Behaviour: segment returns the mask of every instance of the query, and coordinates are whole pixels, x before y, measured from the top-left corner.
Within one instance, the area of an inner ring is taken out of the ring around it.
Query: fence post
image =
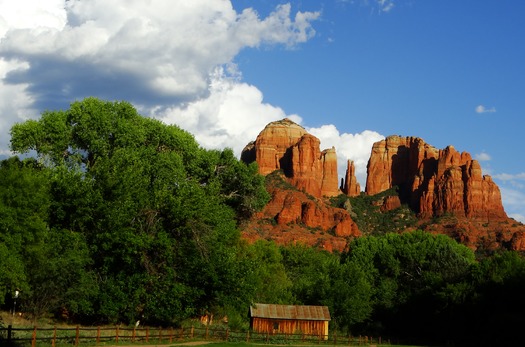
[[[75,342],[75,346],[78,346],[79,344],[79,327],[77,324],[76,329]]]
[[[149,342],[149,327],[146,327],[146,342]]]
[[[180,335],[180,339],[184,339],[184,327],[181,327]]]
[[[53,332],[52,347],[55,347],[56,343],[56,333],[57,329],[55,324]]]
[[[229,328],[227,328],[226,331],[226,339],[224,340],[228,341],[229,339]]]
[[[208,336],[209,332],[208,329],[208,325],[206,325],[205,336],[205,340],[208,340]]]
[[[169,338],[169,342],[172,343],[173,337],[173,327],[170,327]]]
[[[162,327],[160,327],[159,330],[159,342],[162,342]]]
[[[7,340],[9,342],[11,341],[12,335],[12,325],[8,325]]]
[[[191,329],[191,338],[194,338],[194,326],[192,326]]]
[[[116,337],[115,335],[116,343],[120,342],[119,341],[119,326],[116,326]]]
[[[131,341],[134,342],[135,342],[136,330],[136,326],[134,326],[133,329],[132,333],[132,337]]]
[[[37,332],[36,334],[37,328],[38,327],[34,326],[32,336],[32,347],[36,347],[36,338]]]
[[[100,342],[100,336],[101,330],[100,326],[97,326],[97,335],[96,340],[97,346]]]
[[[248,343],[250,340],[250,333],[251,332],[247,331],[246,342]]]

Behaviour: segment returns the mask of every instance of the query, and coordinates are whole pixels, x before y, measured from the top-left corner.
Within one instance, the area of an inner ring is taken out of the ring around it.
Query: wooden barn
[[[312,335],[328,337],[328,324],[331,319],[328,307],[324,306],[301,306],[289,305],[263,304],[257,303],[250,306],[250,327],[255,332],[272,334],[296,334],[303,333],[308,335]]]

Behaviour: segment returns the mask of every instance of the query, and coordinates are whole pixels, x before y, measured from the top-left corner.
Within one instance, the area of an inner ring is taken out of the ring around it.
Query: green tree
[[[348,331],[368,320],[372,312],[371,293],[371,285],[367,280],[363,271],[354,263],[341,264],[339,255],[330,253],[303,245],[290,245],[281,247],[284,265],[292,284],[291,290],[296,304],[315,305],[325,305],[329,307],[332,318],[332,324],[336,329]]]
[[[439,329],[445,326],[453,311],[453,307],[463,304],[466,296],[462,296],[460,292],[471,289],[467,284],[475,262],[474,253],[466,247],[443,235],[433,235],[420,231],[397,234],[388,234],[378,237],[365,237],[355,240],[350,246],[350,250],[343,258],[343,263],[354,263],[365,272],[368,282],[372,284],[372,300],[374,312],[372,316],[377,333],[390,333],[405,337],[422,338],[435,335]]]
[[[248,256],[251,260],[252,264],[253,278],[256,282],[253,298],[253,302],[258,303],[289,304],[293,303],[293,298],[291,289],[293,284],[288,276],[283,262],[283,258],[280,248],[273,242],[259,240],[255,242],[248,250],[249,252]]]
[[[27,274],[27,261],[31,255],[31,249],[42,242],[45,238],[47,227],[47,213],[49,205],[49,198],[48,194],[49,188],[47,172],[33,160],[20,161],[16,156],[0,162],[0,222],[0,289],[3,293],[8,292],[13,294],[16,288],[25,293],[29,291],[30,287]]]
[[[86,240],[92,261],[89,266],[95,272],[97,296],[92,302],[93,308],[80,308],[86,316],[95,312],[96,319],[103,321],[133,321],[142,317],[151,322],[175,322],[209,309],[232,304],[237,273],[245,271],[237,265],[239,234],[235,223],[263,206],[268,196],[255,166],[247,166],[234,158],[231,151],[208,151],[201,148],[190,134],[175,126],[140,116],[130,104],[125,102],[107,102],[89,98],[72,104],[69,110],[44,113],[39,121],[30,121],[15,125],[12,129],[11,149],[20,152],[36,150],[39,161],[52,170],[51,186],[52,206],[50,217],[52,229],[80,232]]]

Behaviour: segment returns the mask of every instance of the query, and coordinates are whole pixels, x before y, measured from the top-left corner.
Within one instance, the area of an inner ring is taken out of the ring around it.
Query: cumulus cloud
[[[292,20],[290,4],[280,5],[267,17],[261,20],[253,9],[246,9],[240,13],[236,12],[229,1],[211,0],[174,1],[166,0],[154,0],[150,2],[128,2],[121,0],[96,0],[88,1],[73,0],[65,2],[49,1],[49,7],[61,5],[67,16],[67,21],[62,23],[58,18],[65,19],[63,15],[57,15],[55,27],[39,25],[33,28],[14,28],[7,31],[0,45],[0,54],[9,59],[15,58],[29,63],[29,69],[15,71],[7,75],[5,81],[12,84],[29,83],[28,92],[39,96],[37,101],[47,105],[57,101],[57,90],[66,101],[94,93],[112,99],[130,98],[142,104],[188,101],[200,96],[207,91],[209,73],[218,65],[229,63],[243,47],[256,47],[262,44],[283,44],[290,46],[307,41],[315,32],[309,23],[318,17],[320,13],[298,12]]]
[[[30,1],[6,0],[0,3],[0,86],[1,138],[7,138],[8,129],[13,123],[35,115],[46,109],[66,109],[71,101],[90,96],[111,100],[126,100],[138,105],[146,112],[167,120],[174,119],[173,114],[194,109],[219,100],[231,100],[218,106],[234,108],[234,94],[246,103],[262,102],[262,94],[255,87],[244,84],[237,80],[226,80],[216,77],[217,67],[228,65],[243,48],[265,45],[282,45],[289,47],[305,42],[315,34],[311,23],[319,18],[320,12],[293,12],[289,4],[278,5],[273,12],[262,19],[251,7],[237,13],[229,0],[153,0],[148,2],[117,0],[40,0]],[[264,109],[271,114],[262,119],[273,119],[278,109],[261,103],[258,110]],[[218,116],[212,114],[206,122],[216,125],[211,120]],[[206,116],[202,115],[197,123],[203,124]]]
[[[479,161],[489,161],[491,160],[491,156],[485,152],[480,152],[482,153],[475,154],[474,158]]]
[[[223,67],[218,67],[212,75],[208,96],[181,106],[176,106],[160,111],[156,111],[153,115],[167,123],[173,123],[178,125],[194,134],[197,141],[206,148],[232,148],[238,157],[243,149],[250,141],[255,140],[259,132],[270,122],[287,117],[298,123],[302,121],[298,115],[287,115],[282,109],[263,102],[263,93],[254,86],[239,81],[237,72],[234,66],[230,66],[230,72]]]
[[[338,160],[338,172],[340,177],[345,174],[347,166],[347,160],[354,160],[355,168],[356,177],[364,191],[366,180],[366,167],[370,156],[373,143],[384,139],[384,136],[374,131],[366,130],[360,133],[350,134],[352,133],[340,133],[338,129],[333,125],[324,125],[318,128],[306,128],[310,133],[320,139],[321,143],[321,149],[335,147]]]
[[[496,111],[495,107],[489,108],[488,108],[483,105],[478,105],[475,109],[476,113],[480,114],[487,113],[495,113]]]

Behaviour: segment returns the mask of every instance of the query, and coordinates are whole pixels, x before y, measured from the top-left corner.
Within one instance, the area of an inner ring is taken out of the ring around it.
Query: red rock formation
[[[357,180],[355,176],[355,168],[353,160],[349,160],[346,165],[346,169],[345,178],[341,179],[341,186],[340,188],[343,193],[349,196],[358,196],[361,192],[361,186]]]
[[[320,140],[312,135],[307,133],[305,129],[288,119],[285,119],[268,124],[258,136],[255,142],[246,146],[241,155],[241,160],[248,162],[257,161],[260,173],[266,175],[281,168],[291,184],[315,197],[339,195],[337,167],[337,157],[334,148],[320,152]]]
[[[354,162],[348,159],[346,172],[344,180],[343,178],[342,180],[340,189],[343,193],[351,197],[360,195],[361,190],[360,185],[356,178],[355,173],[355,169]]]
[[[368,166],[366,190],[367,194],[373,195],[398,185],[401,201],[408,203],[415,212],[422,218],[426,218],[451,213],[457,216],[485,221],[494,220],[503,220],[507,218],[503,208],[499,189],[489,176],[483,176],[479,163],[471,158],[470,154],[464,152],[460,154],[451,145],[441,151],[425,143],[422,139],[414,137],[391,136],[374,144]]]
[[[323,176],[322,177],[321,191],[322,195],[327,196],[335,196],[341,193],[338,187],[337,155],[336,153],[335,146],[330,149],[323,150],[321,154],[322,169],[321,171]]]
[[[390,211],[398,208],[402,205],[400,200],[398,196],[386,196],[383,201],[383,203],[379,209],[383,212]]]
[[[332,207],[321,199],[312,198],[304,192],[293,189],[283,189],[280,184],[270,184],[266,187],[272,197],[270,201],[261,212],[257,213],[243,229],[243,237],[248,240],[254,240],[262,238],[273,240],[281,244],[301,243],[331,251],[343,251],[347,246],[349,239],[362,235],[346,209]]]
[[[299,142],[302,136],[307,133],[305,129],[287,118],[282,120],[268,124],[261,132],[254,143],[250,143],[243,151],[241,155],[241,159],[246,162],[257,161],[260,173],[265,175],[282,168],[285,172],[291,170],[289,166],[289,155],[288,151]]]
[[[250,240],[261,238],[274,240],[279,243],[302,243],[331,251],[335,250],[342,251],[346,248],[349,238],[361,235],[359,230],[346,209],[332,207],[324,198],[339,195],[337,164],[337,157],[335,148],[320,151],[320,140],[289,119],[285,119],[267,125],[254,142],[247,145],[241,155],[241,160],[249,163],[254,161],[258,163],[260,173],[267,176],[272,172],[275,177],[269,178],[267,188],[272,197],[262,212],[255,215],[243,229],[243,238]],[[349,165],[348,182],[346,186],[359,194],[359,186],[355,178],[353,164]],[[298,189],[283,189],[282,179]],[[273,172],[281,170],[282,174]]]

